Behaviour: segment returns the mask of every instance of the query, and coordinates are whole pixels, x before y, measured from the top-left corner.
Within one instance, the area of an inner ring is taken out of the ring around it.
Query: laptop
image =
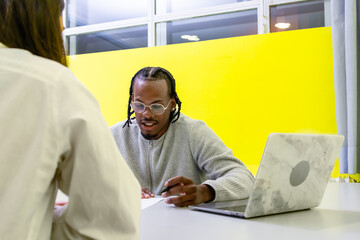
[[[249,199],[241,200],[211,203],[189,206],[190,209],[240,217],[245,218],[249,218],[295,211],[309,209],[320,205],[323,196],[333,168],[344,140],[344,136],[338,135],[310,134],[271,133],[268,137],[267,141],[251,193]]]

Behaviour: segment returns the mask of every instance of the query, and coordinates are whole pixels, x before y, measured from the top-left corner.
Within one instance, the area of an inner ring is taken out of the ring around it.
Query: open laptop
[[[191,209],[241,217],[248,218],[314,208],[320,204],[336,160],[344,140],[344,136],[336,135],[302,134],[271,133],[268,137],[261,161],[249,199],[233,201],[210,203],[190,206]]]

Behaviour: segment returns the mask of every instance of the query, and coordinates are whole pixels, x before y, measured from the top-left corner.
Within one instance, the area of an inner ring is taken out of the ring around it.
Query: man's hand
[[[142,187],[141,190],[142,190],[141,197],[142,199],[146,198],[146,199],[154,197],[155,195],[150,191],[146,188]]]
[[[191,205],[196,205],[205,202],[212,201],[215,197],[215,193],[212,187],[204,184],[199,185],[195,185],[191,179],[182,176],[178,176],[168,180],[165,184],[165,186],[173,186],[168,191],[163,193],[162,196],[165,197],[174,196],[178,197],[169,198],[164,201],[168,204],[173,204],[176,206],[183,207]]]

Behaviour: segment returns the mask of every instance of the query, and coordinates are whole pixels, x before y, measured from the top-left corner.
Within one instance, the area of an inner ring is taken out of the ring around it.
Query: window
[[[222,14],[208,16],[188,19],[173,21],[158,23],[156,29],[164,33],[165,38],[157,37],[157,45],[162,45],[188,42],[193,41],[200,41],[223,38],[241,36],[246,35],[257,34],[257,9],[251,10]]]
[[[76,54],[165,45],[232,37],[255,34],[318,27],[329,26],[330,0],[195,0],[135,0],[129,1],[107,0],[66,0],[66,11],[63,17],[67,27],[64,31],[67,51],[71,54]]]
[[[129,1],[107,0],[68,0],[67,6],[68,16],[68,21],[66,25],[68,27],[74,27],[116,21],[129,19],[142,17],[146,17],[148,14],[148,0],[133,0]]]
[[[134,48],[147,47],[147,25],[142,25],[144,26],[140,26],[104,31],[92,33],[69,36],[67,40],[68,40],[68,46],[70,47],[71,55],[78,54],[88,53],[109,51]]]
[[[325,26],[324,9],[324,0],[320,1],[315,1],[303,2],[288,4],[273,6],[270,7],[270,32],[274,32],[301,29],[319,27]]]

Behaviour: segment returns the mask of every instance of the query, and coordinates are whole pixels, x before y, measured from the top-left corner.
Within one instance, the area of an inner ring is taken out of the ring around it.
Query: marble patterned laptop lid
[[[293,211],[312,208],[319,205],[323,196],[333,168],[345,137],[338,135],[310,134],[299,134],[271,133],[268,138],[257,174],[253,189],[246,208],[244,216],[246,218]]]

